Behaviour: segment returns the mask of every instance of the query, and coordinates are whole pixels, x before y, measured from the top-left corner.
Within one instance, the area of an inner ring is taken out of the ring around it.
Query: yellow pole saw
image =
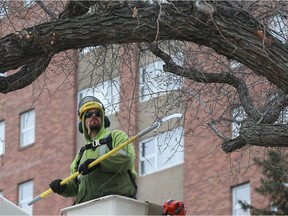
[[[109,157],[110,156],[134,141],[148,133],[154,130],[156,130],[165,122],[174,118],[178,118],[178,119],[182,117],[182,113],[175,113],[159,120],[140,132],[136,135],[130,138],[126,141],[113,149],[89,164],[88,169],[92,168],[93,167]],[[47,196],[53,192],[51,188],[50,188],[36,197],[31,201],[28,204],[29,206]],[[77,172],[64,179],[60,182],[60,186],[65,184],[76,177],[82,173]]]

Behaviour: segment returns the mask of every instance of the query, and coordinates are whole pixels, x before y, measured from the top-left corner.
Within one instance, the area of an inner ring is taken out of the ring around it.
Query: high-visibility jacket
[[[125,147],[101,162],[100,166],[96,166],[95,170],[86,175],[79,175],[77,179],[68,182],[65,191],[60,195],[67,197],[76,196],[76,203],[80,203],[103,196],[115,194],[130,197],[135,197],[136,193],[135,181],[137,174],[134,167],[135,155],[133,144],[130,144]],[[77,164],[81,165],[81,164],[88,159],[96,159],[107,153],[111,149],[106,145],[102,145],[94,149],[86,149],[81,157],[80,150],[76,156],[70,167],[71,175],[77,171]],[[115,130],[111,132],[102,125],[102,127],[94,140],[99,140],[106,137],[111,133],[112,137],[112,149],[128,140],[127,134],[119,130]],[[91,142],[84,125],[82,125],[85,138],[88,144]]]

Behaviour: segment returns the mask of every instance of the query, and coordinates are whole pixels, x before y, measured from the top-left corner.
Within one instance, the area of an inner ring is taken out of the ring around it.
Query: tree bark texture
[[[70,1],[64,11],[60,14],[59,19],[26,28],[19,32],[12,33],[0,39],[0,72],[5,72],[14,69],[19,71],[8,77],[0,77],[0,93],[6,93],[20,89],[30,84],[44,72],[54,54],[62,51],[92,46],[140,42],[151,43],[167,40],[175,40],[191,42],[212,48],[218,53],[225,56],[229,59],[234,59],[248,67],[257,74],[262,75],[284,92],[282,107],[278,106],[277,110],[263,115],[256,110],[245,82],[231,74],[226,73],[208,74],[190,69],[184,69],[172,63],[171,58],[162,53],[155,47],[150,47],[153,53],[164,60],[165,64],[164,70],[192,79],[197,82],[208,83],[225,83],[234,87],[237,91],[241,102],[251,120],[241,125],[240,136],[232,140],[225,140],[222,144],[222,149],[227,153],[241,148],[247,144],[251,145],[272,147],[279,146],[287,146],[287,125],[272,125],[280,112],[288,103],[284,93],[288,94],[288,45],[271,34],[269,29],[247,11],[241,7],[241,1],[179,1],[163,4],[138,1],[133,2],[99,1]],[[97,6],[93,14],[86,14],[88,10],[93,4]]]
[[[179,40],[192,42],[210,47],[220,54],[236,60],[247,66],[257,73],[265,77],[288,94],[288,62],[288,46],[272,36],[258,20],[232,2],[226,1],[219,1],[208,3],[214,8],[213,13],[206,14],[197,13],[198,9],[192,1],[179,1],[161,5],[137,1],[130,5],[119,2],[114,2],[100,15],[98,13],[53,21],[28,28],[16,33],[10,34],[0,39],[0,71],[3,72],[23,66],[39,57],[50,58],[56,53],[69,49],[76,49],[89,46],[138,42],[151,42],[163,40]],[[257,33],[259,29],[265,32],[265,38],[261,38]],[[0,78],[0,86],[4,83],[4,78]],[[6,92],[1,87],[0,92]]]
[[[241,126],[240,131],[240,135],[236,139],[224,141],[222,144],[223,151],[227,153],[235,151],[236,149],[240,149],[247,144],[253,146],[277,147],[288,147],[288,132],[287,134],[288,128],[288,124],[257,124],[249,120],[244,122]]]

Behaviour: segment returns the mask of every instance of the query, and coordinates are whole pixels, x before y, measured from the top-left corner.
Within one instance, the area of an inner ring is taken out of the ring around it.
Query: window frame
[[[32,215],[33,211],[33,205],[28,206],[28,203],[33,199],[34,193],[34,182],[33,180],[29,180],[18,184],[18,206],[24,210],[28,213]],[[28,187],[32,187],[27,189],[31,189],[33,190],[29,191],[29,195],[27,196],[23,194],[23,190],[26,189],[22,187]],[[25,196],[25,197],[23,200],[22,197]]]
[[[239,201],[245,201],[249,204],[251,204],[251,191],[250,182],[235,186],[231,188],[232,198],[231,203],[232,201],[232,216],[237,215],[236,212],[238,210],[242,209],[240,204]],[[236,197],[236,192],[240,190],[247,189],[248,189],[248,194],[249,200],[246,200]],[[243,215],[250,215],[250,211],[248,208],[248,210],[244,212],[247,212],[247,214],[240,214]],[[236,202],[237,200],[237,204]]]
[[[4,155],[5,151],[5,122],[6,121],[2,120],[0,122],[0,157]],[[2,129],[3,127],[3,131],[2,133]]]
[[[35,109],[30,109],[32,110],[29,110],[20,114],[20,148],[24,148],[31,145],[35,143],[36,137],[36,113]],[[32,129],[32,141],[24,142],[26,140],[24,136],[26,132],[26,136],[27,136],[27,132],[30,132]],[[32,121],[33,125],[31,127],[29,124],[28,128],[24,128],[28,126],[25,124],[24,126],[24,122],[30,119],[32,114],[33,116],[31,117],[33,117]]]
[[[169,130],[157,135],[158,136],[151,137],[144,139],[139,142],[139,176],[144,176],[170,168],[184,163],[184,136],[183,138],[184,128],[180,126],[173,129],[174,130]],[[150,170],[146,168],[143,170],[142,166],[147,162],[151,165],[152,159],[154,162],[154,164]],[[145,145],[143,151],[143,144],[148,144],[150,148],[148,150],[151,152],[148,154],[143,154],[145,150]],[[158,141],[161,137],[165,137],[165,145],[159,145]],[[166,162],[163,165],[159,164],[162,158],[168,155],[172,156],[165,158]],[[161,150],[164,146],[164,151],[168,149],[168,152],[162,155]],[[166,154],[173,150],[173,155]],[[174,140],[172,140],[176,138],[180,138],[176,140],[176,145]],[[166,141],[167,136],[172,136],[167,140]],[[173,149],[176,147],[176,150]]]

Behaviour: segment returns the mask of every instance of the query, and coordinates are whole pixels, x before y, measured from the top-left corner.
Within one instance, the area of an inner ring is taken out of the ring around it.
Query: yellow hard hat
[[[93,96],[87,96],[83,98],[82,98],[79,103],[78,108],[78,113],[79,119],[81,122],[84,113],[88,110],[93,109],[97,109],[103,111],[104,114],[105,110],[105,109],[101,101],[95,97]]]

